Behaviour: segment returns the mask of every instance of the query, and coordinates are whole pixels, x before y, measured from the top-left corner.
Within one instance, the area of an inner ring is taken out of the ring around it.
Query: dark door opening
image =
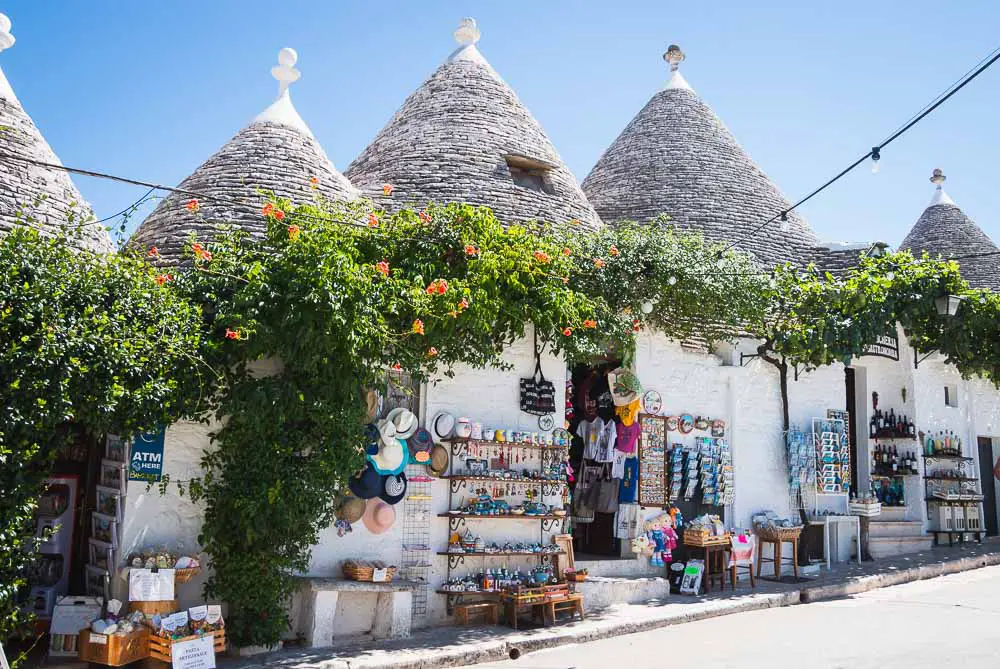
[[[985,519],[984,524],[987,536],[995,536],[999,534],[998,525],[997,502],[997,490],[994,466],[992,439],[988,437],[979,437],[978,442],[981,486],[984,499],[983,503]]]
[[[857,432],[859,425],[856,408],[856,371],[852,368],[845,368],[845,389],[846,393],[845,406],[849,419],[848,430],[849,450],[851,458],[850,465],[851,484],[850,489],[852,496],[856,496],[858,492],[858,477],[859,445],[862,440]]]

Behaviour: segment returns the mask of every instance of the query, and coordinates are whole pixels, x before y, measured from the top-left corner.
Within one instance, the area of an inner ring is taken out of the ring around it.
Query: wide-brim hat
[[[408,463],[409,459],[409,454],[406,442],[400,439],[393,439],[391,444],[383,442],[377,454],[367,456],[368,461],[372,464],[377,473],[381,475],[393,474],[397,474],[403,470]]]
[[[409,438],[408,443],[411,461],[421,464],[427,464],[430,460],[430,454],[434,444],[433,438],[430,432],[424,428],[420,428],[415,431],[414,435]]]
[[[389,412],[385,419],[394,424],[396,431],[396,437],[404,440],[409,439],[419,427],[419,423],[415,414],[403,407],[399,407]]]
[[[431,451],[430,460],[427,466],[428,473],[433,476],[439,477],[445,474],[448,469],[450,456],[447,448],[440,444],[436,444]]]
[[[379,496],[383,501],[393,505],[398,503],[404,498],[407,488],[407,478],[405,472],[400,472],[399,474],[382,476],[382,491]]]
[[[380,534],[385,532],[394,525],[396,518],[396,514],[393,506],[379,499],[369,499],[366,504],[366,508],[362,517],[362,521],[365,527],[373,534]]]
[[[365,500],[353,495],[349,495],[344,498],[336,511],[337,518],[350,524],[358,522],[363,516],[366,506]]]
[[[381,419],[376,424],[380,433],[380,437],[384,445],[391,446],[396,437],[396,430],[395,423],[387,419]]]
[[[631,404],[638,399],[643,390],[637,376],[631,371],[622,367],[620,367],[608,373],[608,380],[613,402],[615,406],[626,406]]]
[[[382,403],[382,399],[378,391],[373,389],[371,389],[364,392],[364,398],[366,406],[366,420],[370,422],[375,420],[380,412],[380,410]]]
[[[381,492],[381,476],[369,462],[362,471],[357,474],[350,477],[348,483],[348,487],[352,494],[361,499],[369,499],[378,496]]]
[[[455,425],[455,417],[449,413],[442,411],[435,415],[428,428],[435,442],[440,442],[451,437],[453,433]]]

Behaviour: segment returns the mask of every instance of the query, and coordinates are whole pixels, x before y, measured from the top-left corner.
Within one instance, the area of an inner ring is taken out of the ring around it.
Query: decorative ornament
[[[666,427],[667,431],[677,431],[679,427],[679,423],[680,419],[676,416],[670,416],[666,418]]]
[[[693,416],[689,414],[684,414],[679,417],[679,422],[678,429],[683,434],[688,434],[694,429],[695,423]]]
[[[547,431],[552,430],[555,424],[555,420],[553,414],[545,414],[538,417],[538,425],[540,430]]]
[[[653,415],[658,415],[662,409],[662,397],[658,391],[650,390],[643,394],[642,400],[643,410],[646,414]]]

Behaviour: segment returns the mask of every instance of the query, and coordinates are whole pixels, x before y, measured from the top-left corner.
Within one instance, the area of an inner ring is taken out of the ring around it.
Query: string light
[[[653,311],[653,305],[651,301],[646,301],[642,303],[641,308],[642,313],[648,315]]]
[[[879,169],[880,151],[880,147],[876,146],[871,149],[872,166],[871,170],[873,174],[878,173]]]
[[[790,227],[790,223],[788,219],[787,211],[782,211],[780,219],[781,220],[780,227],[781,232],[789,233]]]
[[[667,280],[669,285],[673,286],[677,283],[677,279],[675,275],[670,275]]]

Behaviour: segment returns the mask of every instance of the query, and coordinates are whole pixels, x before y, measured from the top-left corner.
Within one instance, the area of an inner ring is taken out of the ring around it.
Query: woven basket
[[[765,528],[761,527],[755,528],[755,532],[758,537],[765,540],[774,541],[789,541],[793,539],[797,539],[803,530],[802,526],[790,528]]]
[[[697,547],[720,545],[730,545],[730,536],[728,533],[718,536],[710,534],[709,530],[703,529],[685,529],[683,535],[683,544],[688,546]]]
[[[185,583],[191,580],[195,576],[201,572],[201,567],[195,567],[191,568],[175,569],[175,583]]]
[[[394,578],[398,568],[394,566],[382,566],[382,563],[375,563],[367,561],[359,561],[349,560],[344,562],[343,567],[344,577],[350,580],[369,582],[375,582],[374,577],[376,569],[386,569],[386,575],[384,581],[378,582],[391,582]]]

